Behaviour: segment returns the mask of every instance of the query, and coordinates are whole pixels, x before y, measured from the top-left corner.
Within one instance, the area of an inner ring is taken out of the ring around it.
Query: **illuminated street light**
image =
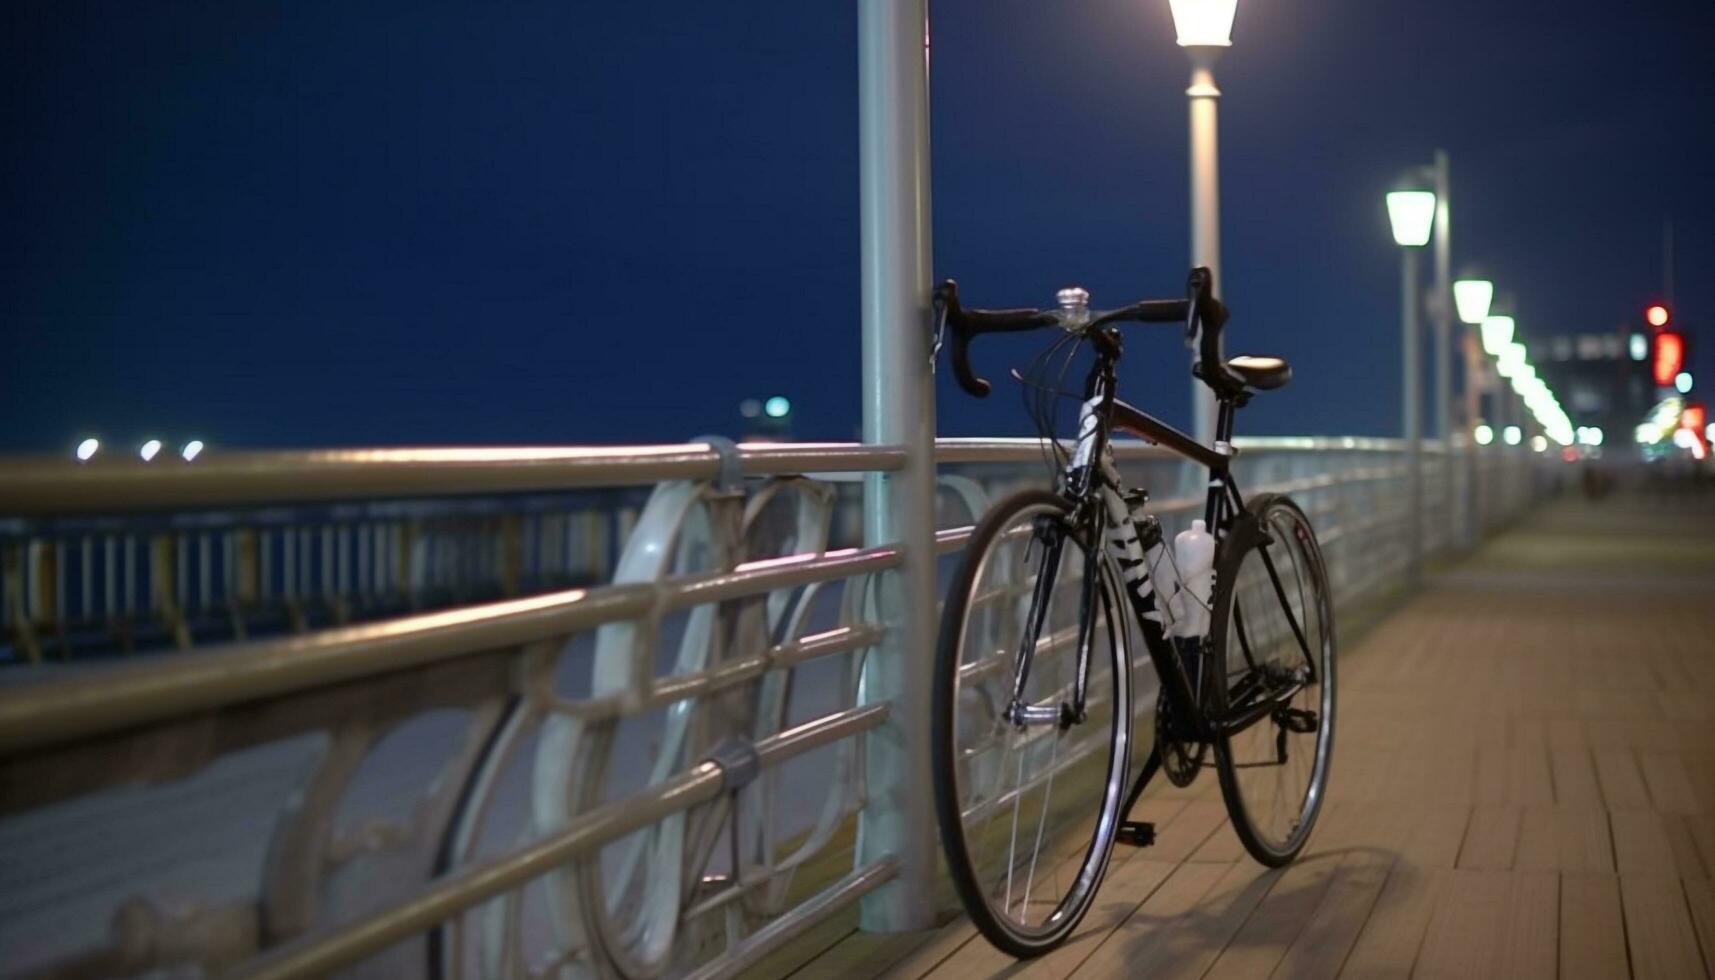
[[[1515,328],[1515,321],[1513,317],[1504,315],[1489,315],[1481,321],[1481,331],[1484,350],[1491,356],[1498,357],[1501,351],[1511,342]]]
[[[1510,379],[1526,365],[1526,348],[1522,344],[1512,343],[1503,346],[1497,354],[1496,372],[1503,377]]]
[[[181,452],[181,456],[187,463],[195,460],[205,448],[205,444],[200,440],[191,440],[182,447]]]
[[[1503,441],[1510,446],[1514,446],[1519,445],[1522,439],[1522,432],[1519,426],[1513,425],[1508,425],[1503,430]]]
[[[1665,327],[1670,319],[1670,312],[1666,306],[1661,304],[1653,304],[1646,309],[1646,321],[1653,327]]]
[[[790,401],[784,396],[776,395],[768,398],[764,404],[764,412],[769,418],[780,419],[786,417],[791,411]]]
[[[1474,439],[1478,445],[1485,446],[1489,445],[1493,442],[1494,434],[1492,427],[1486,424],[1480,424],[1475,427],[1473,434]]]
[[[1690,372],[1682,371],[1675,376],[1674,383],[1675,387],[1680,394],[1685,394],[1689,393],[1693,385],[1693,378]]]
[[[1214,79],[1213,66],[1230,44],[1237,0],[1168,0],[1179,44],[1187,53],[1192,69],[1186,94],[1189,100],[1190,212],[1190,265],[1209,269],[1217,296],[1223,288],[1219,232],[1218,138],[1218,104],[1221,93]],[[1200,443],[1209,444],[1215,439],[1216,410],[1213,392],[1205,385],[1191,385],[1193,433]]]
[[[1649,347],[1647,336],[1640,333],[1632,333],[1629,340],[1629,351],[1632,361],[1643,361],[1647,359]]]
[[[162,442],[157,439],[151,439],[142,444],[139,450],[139,454],[142,460],[146,462],[153,460],[160,451],[162,447]]]
[[[100,441],[94,437],[85,439],[79,443],[75,450],[75,456],[81,462],[86,462],[96,455],[100,447]]]
[[[1541,453],[1546,451],[1548,441],[1546,437],[1542,435],[1534,435],[1531,440],[1531,448],[1534,452]]]
[[[1426,189],[1393,190],[1386,195],[1386,202],[1395,243],[1405,247],[1422,247],[1430,241],[1435,213],[1436,199],[1434,192]]]
[[[1175,26],[1178,44],[1183,47],[1228,47],[1236,12],[1236,0],[1168,0]]]
[[[1454,298],[1459,318],[1463,322],[1469,324],[1482,324],[1487,317],[1493,299],[1494,285],[1490,280],[1470,279],[1461,279],[1453,283]]]

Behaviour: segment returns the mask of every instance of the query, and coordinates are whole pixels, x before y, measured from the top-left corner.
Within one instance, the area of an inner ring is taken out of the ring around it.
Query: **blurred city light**
[[[205,444],[200,440],[191,440],[182,447],[181,452],[182,458],[187,462],[193,461],[205,449]]]
[[[1503,441],[1510,446],[1516,446],[1522,441],[1522,431],[1517,425],[1508,425],[1503,430]]]
[[[1502,351],[1511,341],[1515,327],[1515,321],[1511,316],[1493,315],[1484,318],[1481,322],[1481,333],[1484,350],[1491,356],[1498,357]]]
[[[1646,320],[1650,325],[1658,328],[1666,326],[1670,319],[1670,313],[1667,307],[1661,304],[1653,304],[1646,309]]]
[[[1633,361],[1644,361],[1648,355],[1648,339],[1642,333],[1635,333],[1630,336],[1629,345],[1630,356]]]
[[[1685,351],[1683,338],[1676,332],[1663,331],[1655,336],[1655,345],[1652,372],[1656,384],[1660,387],[1668,387],[1683,368]]]
[[[1545,452],[1549,441],[1543,435],[1537,435],[1532,437],[1531,442],[1531,447],[1533,451],[1540,453]]]
[[[1435,193],[1427,190],[1400,190],[1390,192],[1385,196],[1395,242],[1401,246],[1416,247],[1426,245],[1430,239],[1436,205]]]
[[[768,398],[764,404],[764,412],[768,417],[778,419],[783,418],[791,412],[791,403],[786,397],[777,395]]]
[[[152,461],[162,448],[162,442],[157,439],[151,439],[142,444],[139,450],[139,455],[144,462]]]
[[[1493,282],[1486,280],[1457,280],[1453,284],[1456,309],[1460,320],[1468,324],[1482,324],[1487,317],[1493,299],[1494,287]]]
[[[739,405],[739,411],[742,417],[749,419],[757,418],[762,413],[762,402],[754,398],[748,398],[741,401]]]
[[[1473,434],[1475,440],[1478,445],[1486,446],[1492,444],[1494,437],[1494,432],[1491,426],[1484,424],[1480,424],[1475,427]]]
[[[1690,372],[1682,371],[1674,377],[1674,385],[1678,392],[1685,395],[1691,391],[1693,384],[1693,378]]]
[[[97,438],[85,438],[75,449],[76,458],[80,461],[88,461],[97,453],[101,445]]]
[[[1236,13],[1236,0],[1168,0],[1176,31],[1178,45],[1186,47],[1226,47],[1231,45],[1230,37]]]

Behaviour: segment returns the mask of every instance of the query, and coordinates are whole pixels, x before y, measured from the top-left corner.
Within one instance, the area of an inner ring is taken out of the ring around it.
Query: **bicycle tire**
[[[1079,861],[1065,896],[1036,926],[1008,915],[1013,887],[1010,876],[1001,909],[997,910],[970,847],[966,814],[990,805],[974,793],[979,802],[968,807],[962,785],[979,763],[976,754],[966,758],[960,742],[961,701],[981,723],[980,705],[993,714],[993,699],[965,698],[960,673],[975,674],[965,662],[966,641],[972,636],[971,619],[985,571],[994,566],[1004,533],[1032,514],[1047,520],[1088,558],[1088,547],[1101,545],[1081,540],[1069,524],[1068,502],[1054,493],[1033,490],[1017,493],[992,507],[975,528],[952,584],[942,617],[937,647],[932,716],[932,762],[938,822],[952,880],[970,919],[993,945],[1018,958],[1036,957],[1053,949],[1069,937],[1094,900],[1114,846],[1129,766],[1131,701],[1126,608],[1115,573],[1105,553],[1096,555],[1098,587],[1088,593],[1088,608],[1080,585],[1079,629],[1085,617],[1099,613],[1103,629],[1091,628],[1090,696],[1096,702],[1099,664],[1105,657],[1110,721],[1100,773],[1105,787],[1080,858],[1066,857],[1056,867]],[[1012,801],[1014,844],[1024,791],[1023,760],[1033,750],[1028,746],[1019,752],[1019,773]],[[1051,841],[1061,855],[1074,855],[1080,833]],[[1061,739],[1091,721],[1068,727],[1056,726],[1054,753],[1058,753]],[[1081,758],[1073,752],[1101,753],[1101,743],[1090,749],[1068,749],[1067,771]],[[1044,836],[1039,828],[1030,867],[1034,875]],[[1040,634],[1028,641],[1035,660],[1043,646]],[[1043,793],[1043,827],[1048,823],[1050,793]],[[1021,905],[1025,921],[1030,915],[1029,884]],[[1053,788],[1056,754],[1051,754],[1047,787]],[[1011,672],[998,669],[982,673],[1002,674],[1010,695]],[[1008,756],[992,768],[1001,773],[1011,764]],[[1007,852],[1007,868],[1015,868],[1012,851]],[[1092,727],[1083,735],[1092,742],[1097,736]],[[1057,579],[1055,593],[1067,584]],[[1003,721],[997,728],[1016,728]]]
[[[1310,714],[1267,716],[1237,735],[1217,730],[1213,743],[1224,799],[1234,831],[1254,859],[1274,868],[1291,862],[1307,843],[1325,800],[1336,718],[1335,634],[1331,592],[1328,587],[1325,562],[1308,518],[1294,502],[1282,495],[1264,494],[1253,499],[1227,539],[1217,560],[1210,656],[1216,673],[1210,690],[1214,718],[1224,717],[1245,680],[1233,681],[1237,664],[1245,665],[1238,678],[1252,677],[1258,660],[1280,653],[1277,669],[1297,669],[1308,649],[1316,684],[1304,687],[1291,701],[1291,711],[1314,713],[1314,741],[1307,746],[1292,725],[1310,725]],[[1281,813],[1290,822],[1265,826],[1261,794],[1268,779],[1265,769],[1274,769],[1273,779],[1291,808]],[[1258,731],[1273,733],[1278,762],[1266,762],[1268,744],[1256,745]],[[1294,766],[1306,749],[1311,752],[1308,770]],[[1293,617],[1265,618],[1282,609],[1292,609]],[[1288,776],[1304,772],[1302,791]],[[1245,606],[1256,610],[1246,622]]]

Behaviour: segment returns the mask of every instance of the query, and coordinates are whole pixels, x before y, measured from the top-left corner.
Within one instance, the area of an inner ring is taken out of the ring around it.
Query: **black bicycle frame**
[[[1229,535],[1246,506],[1231,474],[1231,444],[1238,399],[1219,397],[1214,447],[1206,446],[1184,432],[1115,397],[1115,365],[1122,351],[1117,330],[1110,327],[1089,333],[1097,355],[1084,386],[1085,403],[1097,402],[1096,425],[1087,448],[1081,431],[1078,457],[1067,471],[1065,492],[1074,520],[1083,522],[1088,544],[1079,608],[1082,612],[1077,643],[1077,667],[1071,703],[1055,710],[1062,725],[1083,721],[1100,553],[1106,546],[1103,507],[1094,505],[1101,488],[1102,466],[1111,431],[1129,432],[1208,469],[1204,523],[1219,544]],[[1189,720],[1205,742],[1220,734],[1232,736],[1255,724],[1297,693],[1301,684],[1246,706],[1229,717],[1210,717],[1200,703],[1180,657],[1152,642],[1146,648],[1181,717]],[[1022,699],[1036,640],[1046,615],[1046,604],[1056,578],[1064,539],[1048,541],[1015,668],[1012,706],[1015,722],[1022,723],[1027,711]],[[1148,623],[1156,612],[1153,592],[1124,588],[1136,617]],[[1281,592],[1285,611],[1302,648],[1305,644],[1304,635]],[[1265,564],[1278,592],[1283,589],[1273,562],[1264,552]]]

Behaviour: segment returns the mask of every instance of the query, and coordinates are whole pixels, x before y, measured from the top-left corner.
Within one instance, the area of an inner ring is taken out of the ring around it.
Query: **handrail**
[[[80,463],[58,457],[28,456],[0,457],[0,517],[47,517],[110,512],[378,498],[488,495],[642,485],[672,479],[710,479],[720,475],[721,451],[705,442],[683,444],[618,446],[390,448],[248,452],[208,456],[195,462],[120,460]],[[904,464],[903,448],[852,443],[762,443],[739,443],[737,457],[742,473],[753,476],[899,470]],[[935,458],[940,464],[1017,462],[1037,458],[1043,445],[1037,437],[938,438]],[[1397,452],[1404,440],[1366,437],[1242,437],[1234,441],[1240,451]],[[1117,458],[1124,460],[1176,459],[1170,451],[1137,439],[1119,438],[1112,443]],[[1444,452],[1441,442],[1428,440],[1425,452]]]
[[[232,453],[208,456],[195,462],[122,460],[81,463],[56,457],[0,457],[0,515],[33,517],[151,509],[333,500],[367,497],[437,496],[504,493],[639,485],[674,479],[712,479],[721,473],[722,453],[707,442],[655,446],[400,448]],[[847,443],[740,443],[738,462],[745,476],[895,470],[904,466],[904,451],[897,447]]]

